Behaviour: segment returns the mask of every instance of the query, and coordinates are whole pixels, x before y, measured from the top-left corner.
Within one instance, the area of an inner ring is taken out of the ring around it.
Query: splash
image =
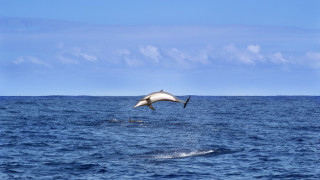
[[[199,156],[209,154],[214,152],[214,150],[199,151],[197,150],[198,151],[184,152],[176,152],[172,153],[164,154],[155,155],[154,158],[157,159],[165,159],[182,158],[195,156]]]

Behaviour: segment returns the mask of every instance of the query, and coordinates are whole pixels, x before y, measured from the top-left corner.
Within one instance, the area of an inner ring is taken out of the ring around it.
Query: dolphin
[[[136,107],[148,105],[152,110],[155,110],[151,103],[154,103],[160,101],[169,101],[181,103],[184,103],[184,108],[185,108],[191,96],[189,96],[187,100],[185,102],[179,99],[173,95],[167,92],[165,92],[162,90],[158,91],[160,92],[154,92],[142,98],[133,108],[137,108]]]

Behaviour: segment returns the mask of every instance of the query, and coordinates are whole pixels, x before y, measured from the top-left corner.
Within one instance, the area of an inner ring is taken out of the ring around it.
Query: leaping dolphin
[[[142,98],[133,108],[137,107],[142,106],[148,105],[152,110],[155,110],[151,103],[154,103],[160,101],[169,101],[181,103],[184,103],[184,108],[185,108],[191,96],[189,96],[187,100],[185,102],[179,99],[173,95],[167,92],[165,92],[162,90],[158,92],[154,92]]]

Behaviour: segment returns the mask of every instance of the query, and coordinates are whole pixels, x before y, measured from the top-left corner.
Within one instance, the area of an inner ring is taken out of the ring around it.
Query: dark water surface
[[[154,104],[155,112],[147,107],[132,108],[141,97],[87,97],[49,96],[47,97],[0,97],[0,179],[159,179],[164,178],[189,179],[320,179],[320,97],[214,97],[192,96],[187,107],[183,110],[183,104],[168,102],[159,102]],[[179,97],[184,101],[188,97]]]

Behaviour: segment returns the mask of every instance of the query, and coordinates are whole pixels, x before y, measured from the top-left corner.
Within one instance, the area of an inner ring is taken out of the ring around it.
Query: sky
[[[17,0],[0,0],[0,95],[7,96],[62,95],[99,95],[103,96],[142,95],[162,89],[177,95],[230,95],[234,96],[261,95],[320,95],[320,1],[314,0],[263,0],[259,1],[249,0],[240,1],[236,0],[217,1],[213,0],[156,0],[152,1],[142,0],[131,1],[127,0],[92,1],[86,0],[53,1],[31,0],[27,1]]]

